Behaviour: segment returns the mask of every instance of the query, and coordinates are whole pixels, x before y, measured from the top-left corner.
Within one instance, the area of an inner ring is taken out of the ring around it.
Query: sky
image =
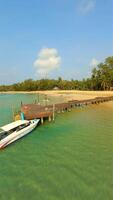
[[[10,84],[22,81],[30,78],[34,79],[47,78],[55,78],[61,77],[65,79],[82,79],[90,76],[92,70],[99,62],[103,62],[107,56],[113,56],[113,0],[31,0],[0,0],[0,84]]]

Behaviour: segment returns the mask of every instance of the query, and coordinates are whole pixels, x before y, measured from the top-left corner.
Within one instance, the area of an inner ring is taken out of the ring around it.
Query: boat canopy
[[[4,132],[4,131],[1,127],[0,129],[0,133]]]
[[[8,134],[8,132],[4,131],[1,127],[0,130],[0,140],[4,139]]]
[[[23,125],[29,123],[29,121],[27,120],[19,120],[17,121],[16,121],[1,127],[4,131],[8,131],[17,127],[21,125]]]
[[[20,120],[15,122],[14,122],[10,124],[6,125],[2,127],[0,127],[0,140],[4,139],[6,137],[16,131],[16,132],[21,130],[22,129],[26,127],[30,124],[30,122],[26,120],[22,121],[24,120]]]

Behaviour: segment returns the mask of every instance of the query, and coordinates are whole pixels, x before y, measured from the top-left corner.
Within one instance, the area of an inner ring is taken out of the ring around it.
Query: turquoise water
[[[30,199],[35,200],[98,200],[113,200],[113,102],[93,106],[85,107],[81,109],[79,108],[75,109],[71,112],[60,114],[56,116],[55,123],[51,123],[47,122],[42,126],[37,127],[32,133],[9,146],[0,152],[0,200],[26,200]],[[33,102],[35,97],[34,95],[0,95],[0,126],[4,125],[12,120],[12,106],[17,109],[19,106],[22,99],[25,102]]]

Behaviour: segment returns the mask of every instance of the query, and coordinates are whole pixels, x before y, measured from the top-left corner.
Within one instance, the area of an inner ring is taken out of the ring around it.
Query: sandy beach
[[[98,97],[104,97],[113,96],[113,91],[87,91],[71,90],[50,90],[46,91],[16,91],[4,92],[0,92],[0,94],[39,94],[37,93],[42,94],[54,97],[61,97],[65,99],[66,101],[71,100],[81,100],[90,99]]]

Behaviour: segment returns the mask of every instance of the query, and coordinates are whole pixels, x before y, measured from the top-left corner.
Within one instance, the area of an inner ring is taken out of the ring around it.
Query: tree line
[[[91,77],[86,79],[80,80],[65,80],[60,77],[57,80],[53,79],[46,79],[36,80],[28,79],[22,82],[17,83],[10,85],[0,85],[0,91],[27,91],[46,90],[58,89],[65,90],[113,90],[113,57],[107,57],[103,63],[98,64],[98,66],[93,69],[91,73]]]

